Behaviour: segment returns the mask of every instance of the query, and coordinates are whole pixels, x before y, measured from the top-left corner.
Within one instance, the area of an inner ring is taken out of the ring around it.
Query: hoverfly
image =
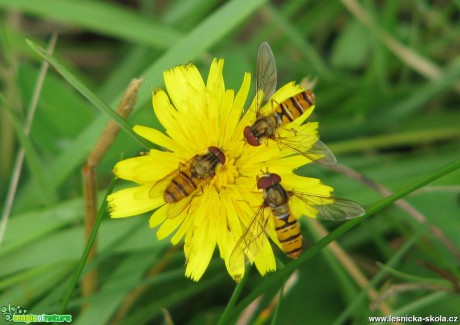
[[[317,218],[327,220],[342,221],[362,216],[365,212],[364,208],[356,202],[341,198],[321,196],[314,194],[305,193],[292,190],[286,190],[281,184],[281,177],[277,174],[271,173],[267,173],[257,178],[257,188],[263,190],[263,202],[249,223],[235,247],[230,258],[230,266],[236,270],[245,262],[241,255],[254,257],[260,249],[260,237],[266,234],[265,230],[269,221],[270,215],[273,215],[274,226],[281,246],[287,256],[294,259],[298,258],[302,251],[303,242],[299,223],[296,217],[291,212],[289,201],[292,199],[299,199],[306,207],[306,209],[313,209],[317,211]],[[266,211],[267,207],[270,211]]]
[[[277,130],[281,127],[293,121],[298,118],[311,108],[315,103],[315,95],[310,90],[306,90],[279,103],[272,100],[272,112],[266,115],[262,115],[260,110],[269,100],[273,95],[276,89],[277,79],[276,62],[271,49],[267,42],[263,42],[260,46],[258,50],[256,62],[256,112],[257,120],[250,126],[246,126],[243,133],[247,143],[253,146],[259,146],[263,139],[267,138],[272,140],[293,150],[311,160],[326,165],[332,165],[336,163],[336,159],[334,155],[325,144],[315,137],[310,134],[303,135],[293,129],[294,135],[291,140],[289,137],[281,137],[277,135]]]
[[[219,164],[224,165],[226,160],[224,153],[219,148],[214,146],[210,146],[207,153],[200,155],[196,155],[190,159],[187,163],[181,165],[163,178],[156,182],[149,191],[149,196],[152,196],[155,191],[160,185],[169,180],[169,183],[166,188],[163,195],[165,203],[175,203],[180,201],[189,196],[203,186],[206,181],[211,179],[215,174],[216,169]]]

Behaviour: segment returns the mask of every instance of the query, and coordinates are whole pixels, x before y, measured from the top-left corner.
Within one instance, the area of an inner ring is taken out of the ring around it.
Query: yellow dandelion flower
[[[150,227],[158,227],[157,236],[160,240],[169,237],[174,246],[185,237],[186,275],[197,282],[206,270],[216,246],[231,276],[238,281],[244,273],[245,259],[254,264],[262,275],[276,269],[273,250],[265,233],[280,246],[272,218],[264,225],[265,229],[256,235],[257,245],[247,243],[243,240],[249,225],[254,223],[256,210],[266,210],[263,189],[257,189],[257,180],[263,169],[281,175],[287,190],[298,189],[323,198],[332,198],[332,188],[322,184],[319,180],[293,175],[294,169],[309,162],[304,156],[293,155],[293,151],[273,141],[264,141],[263,145],[256,147],[248,145],[243,136],[246,127],[253,124],[257,117],[255,112],[256,99],[243,117],[245,103],[249,92],[251,75],[247,72],[237,93],[230,89],[226,89],[222,72],[224,61],[215,59],[211,65],[207,81],[203,80],[197,68],[191,64],[178,66],[164,73],[166,90],[156,90],[153,94],[153,105],[156,116],[165,129],[165,134],[157,130],[142,126],[135,126],[133,131],[165,150],[152,149],[145,155],[121,161],[113,169],[117,177],[137,183],[138,186],[121,190],[108,196],[111,217],[115,218],[132,216],[154,210],[149,221]],[[317,123],[302,124],[312,110],[308,111],[298,119],[288,124],[285,132],[292,133],[292,129],[301,130],[302,134],[310,134],[312,139],[317,139]],[[279,103],[304,91],[292,82],[277,91],[272,98]],[[319,211],[302,201],[293,201],[292,208],[299,218],[303,213],[314,218]],[[329,204],[331,199],[318,204]]]

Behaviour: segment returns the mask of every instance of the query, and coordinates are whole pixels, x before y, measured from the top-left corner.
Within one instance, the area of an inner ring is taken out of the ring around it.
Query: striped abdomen
[[[198,186],[203,180],[193,175],[191,169],[186,170],[182,170],[173,178],[171,182],[167,187],[164,193],[164,198],[165,202],[170,203],[177,202],[188,196],[198,188]]]
[[[290,213],[287,207],[288,213],[281,215],[275,215],[274,223],[278,238],[286,254],[290,257],[295,259],[299,257],[302,251],[303,242],[299,224],[296,218]]]
[[[273,113],[278,121],[278,126],[286,124],[293,121],[299,117],[315,103],[315,96],[310,90],[306,90],[301,93],[289,98],[280,104],[275,108]]]
[[[270,207],[275,218],[274,223],[278,238],[285,252],[289,257],[294,258],[299,257],[302,251],[302,246],[303,242],[299,224],[296,218],[290,213],[289,204],[289,196],[286,191],[273,176],[268,176],[272,178],[259,180],[259,185],[263,185],[258,188],[264,188],[264,197],[266,206]],[[278,176],[275,174],[269,174],[272,175]],[[268,183],[269,181],[273,183]]]
[[[164,202],[171,203],[177,202],[192,194],[195,190],[199,188],[205,180],[215,175],[215,172],[218,164],[224,164],[226,159],[222,151],[218,147],[210,146],[206,154],[194,156],[191,161],[190,164],[182,168],[179,168],[177,173],[173,178],[167,187],[164,193]]]
[[[263,138],[269,138],[273,137],[277,128],[294,120],[299,117],[315,103],[315,95],[309,90],[307,90],[287,99],[283,102],[277,105],[272,113],[268,115],[259,117],[252,126],[246,126],[243,133],[246,140],[251,146],[259,146]]]

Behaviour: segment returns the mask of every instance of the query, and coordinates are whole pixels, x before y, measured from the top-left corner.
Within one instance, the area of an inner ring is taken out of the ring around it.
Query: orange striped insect
[[[276,63],[271,49],[267,42],[263,42],[260,46],[258,51],[256,65],[256,121],[250,126],[245,127],[243,134],[248,144],[254,146],[259,146],[265,138],[270,139],[293,150],[311,160],[326,165],[332,165],[336,163],[336,158],[326,145],[315,136],[308,134],[303,135],[296,131],[292,132],[295,137],[289,138],[277,136],[278,129],[293,121],[301,116],[315,105],[315,96],[312,91],[306,90],[277,104],[273,99],[271,113],[263,116],[260,112],[261,107],[270,100],[276,90],[277,78]],[[262,98],[259,102],[259,93],[262,92]]]
[[[362,216],[365,212],[364,208],[356,202],[350,200],[328,196],[324,196],[292,190],[287,190],[281,185],[282,179],[278,174],[270,173],[266,173],[257,179],[257,188],[263,190],[263,202],[247,226],[232,252],[230,259],[230,266],[231,270],[238,270],[244,262],[243,256],[251,256],[253,260],[261,248],[261,236],[267,236],[266,229],[271,215],[273,218],[274,226],[279,241],[284,252],[291,258],[295,259],[299,257],[302,251],[303,241],[299,223],[296,216],[293,215],[290,208],[289,201],[294,198],[298,199],[309,208],[313,207],[317,212],[317,218],[327,220],[342,221]]]
[[[149,192],[150,196],[154,195],[156,189],[165,181],[169,181],[163,196],[166,203],[175,203],[180,201],[194,193],[202,187],[206,181],[210,180],[215,174],[216,169],[219,164],[224,165],[226,160],[224,153],[219,148],[214,146],[210,146],[205,154],[199,155],[197,154],[186,163],[181,165],[166,176],[153,185]]]

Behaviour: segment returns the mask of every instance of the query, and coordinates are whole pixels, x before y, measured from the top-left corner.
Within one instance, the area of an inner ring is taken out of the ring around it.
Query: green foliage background
[[[348,225],[322,224],[333,232],[323,240],[311,224],[302,222],[307,249],[301,259],[293,263],[279,253],[281,271],[263,278],[253,271],[236,290],[217,253],[199,284],[184,278],[184,257],[181,249],[172,250],[168,241],[159,242],[148,225],[148,215],[113,221],[105,216],[98,233],[99,255],[85,270],[99,268],[99,291],[84,300],[76,287],[66,311],[74,316],[73,324],[148,324],[165,323],[188,324],[241,323],[326,324],[368,323],[368,316],[382,315],[382,310],[370,308],[371,300],[338,256],[323,247],[335,238],[357,268],[362,271],[378,294],[378,307],[385,303],[394,315],[431,315],[460,316],[459,280],[460,246],[460,173],[457,169],[460,161],[460,48],[459,1],[301,1],[233,0],[152,1],[0,0],[0,79],[1,85],[0,136],[0,204],[4,207],[16,154],[21,146],[27,153],[14,203],[0,247],[0,306],[18,304],[32,313],[58,313],[84,249],[81,167],[109,117],[81,95],[83,87],[69,85],[56,70],[48,70],[29,138],[21,131],[43,59],[26,43],[26,39],[45,48],[52,31],[60,32],[54,58],[77,81],[88,88],[98,99],[114,108],[132,77],[145,77],[130,123],[161,128],[151,111],[151,88],[163,87],[162,71],[191,60],[205,75],[213,57],[225,58],[224,74],[228,88],[238,88],[244,72],[254,72],[256,50],[263,40],[269,41],[277,60],[279,84],[309,76],[317,78],[315,120],[320,121],[321,136],[341,162],[403,196],[427,220],[424,224],[368,186],[342,174],[311,165],[303,167],[298,173],[319,177],[336,188],[337,195],[357,201],[371,210],[368,218]],[[111,177],[111,169],[123,152],[125,157],[137,155],[143,148],[123,131],[96,170],[102,199]],[[293,270],[297,270],[295,283],[266,318],[261,316]],[[444,176],[414,192],[416,179]],[[129,305],[126,299],[141,288],[140,295]],[[432,232],[432,225],[438,228],[445,242]],[[244,309],[259,296],[258,304]]]

